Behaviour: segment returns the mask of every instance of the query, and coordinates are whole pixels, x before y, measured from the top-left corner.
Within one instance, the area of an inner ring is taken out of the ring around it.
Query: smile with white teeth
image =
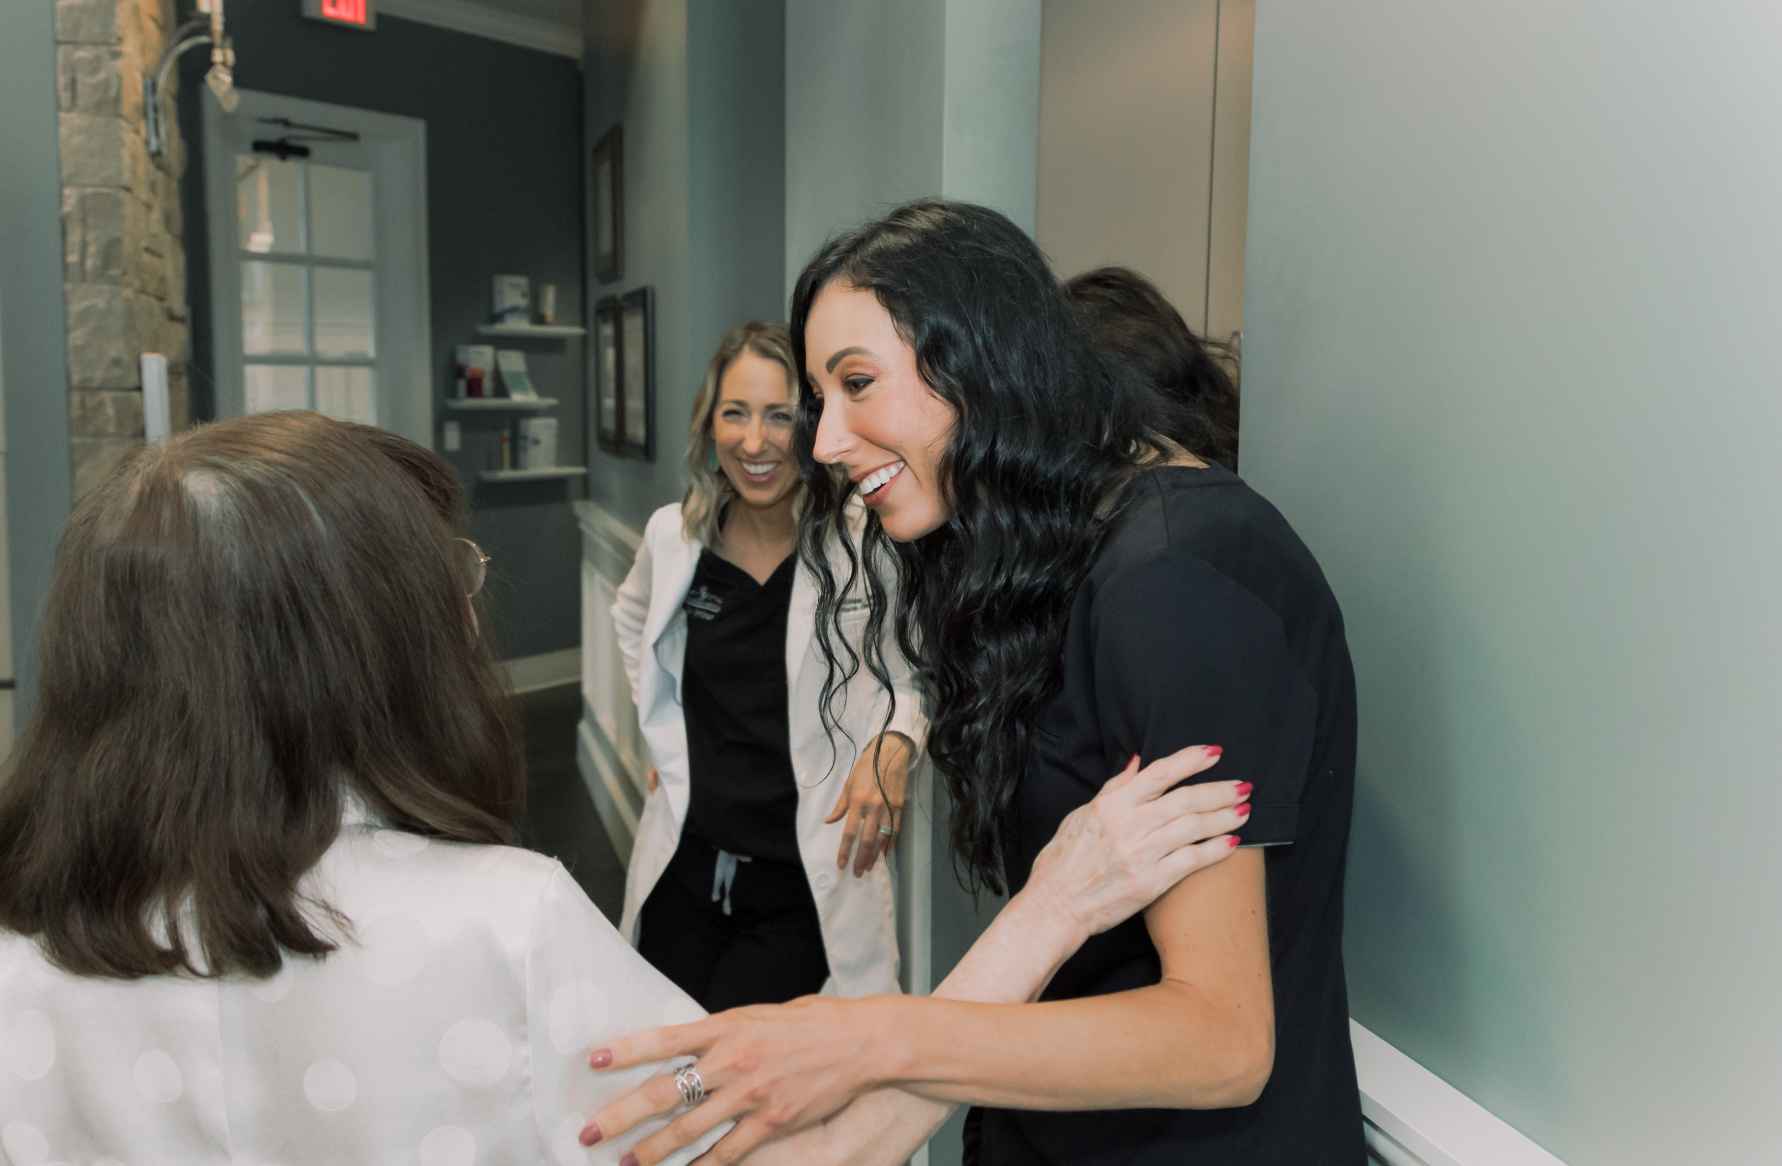
[[[859,485],[860,494],[864,497],[875,494],[897,476],[905,467],[905,463],[901,461],[882,467],[863,478]]]
[[[771,462],[765,463],[753,463],[745,461],[741,463],[746,472],[755,476],[763,476],[770,473],[776,468],[778,463]]]

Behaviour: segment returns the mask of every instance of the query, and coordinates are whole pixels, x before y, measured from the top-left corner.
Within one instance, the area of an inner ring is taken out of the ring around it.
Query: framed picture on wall
[[[623,205],[622,126],[614,125],[601,138],[592,149],[590,179],[590,228],[592,232],[593,270],[597,281],[610,282],[622,276]]]
[[[595,399],[594,418],[596,443],[600,448],[615,452],[622,452],[621,372],[622,368],[620,349],[621,319],[621,305],[618,297],[606,297],[598,302],[594,310],[593,347]]]
[[[653,295],[650,287],[639,287],[620,297],[619,355],[621,388],[619,399],[621,418],[621,443],[624,452],[648,460],[653,460],[654,386],[653,348]]]

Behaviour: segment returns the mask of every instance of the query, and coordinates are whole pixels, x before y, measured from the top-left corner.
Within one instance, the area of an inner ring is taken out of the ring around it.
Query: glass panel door
[[[312,157],[283,160],[257,152],[235,157],[235,203],[241,298],[241,349],[246,411],[313,409],[347,420],[376,425],[379,416],[376,312],[378,271],[374,218],[374,179],[370,170],[319,160],[326,147],[317,146]]]

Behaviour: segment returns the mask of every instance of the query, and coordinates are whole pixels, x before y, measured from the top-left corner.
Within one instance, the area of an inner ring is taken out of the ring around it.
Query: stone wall
[[[82,495],[124,452],[142,442],[144,428],[139,355],[156,350],[168,358],[172,422],[176,431],[190,424],[188,376],[190,335],[179,184],[186,157],[175,114],[178,69],[171,70],[161,103],[168,147],[159,160],[147,151],[142,86],[144,75],[158,63],[176,23],[175,0],[56,0],[57,72],[69,365],[69,407],[75,497]]]

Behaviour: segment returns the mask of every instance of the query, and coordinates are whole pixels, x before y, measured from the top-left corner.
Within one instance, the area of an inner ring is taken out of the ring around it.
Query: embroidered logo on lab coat
[[[716,618],[721,613],[723,604],[721,599],[707,588],[702,586],[691,589],[683,603],[683,609],[690,618],[708,621]]]

